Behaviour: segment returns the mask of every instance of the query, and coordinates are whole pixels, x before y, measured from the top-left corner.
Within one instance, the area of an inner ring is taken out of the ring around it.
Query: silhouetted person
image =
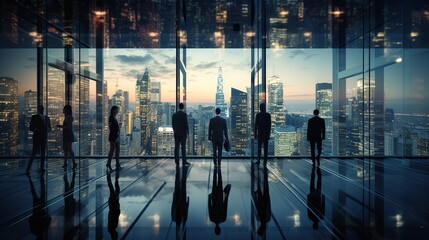
[[[182,165],[189,164],[186,160],[186,139],[189,135],[188,118],[187,114],[184,111],[184,105],[183,103],[179,103],[179,110],[175,113],[172,116],[172,125],[174,133],[174,138],[175,146],[174,151],[175,163],[178,164],[179,162],[179,145],[181,146],[182,158]]]
[[[227,215],[228,201],[229,195],[231,188],[231,184],[227,184],[223,189],[222,176],[220,168],[214,168],[212,191],[208,196],[208,201],[209,217],[212,222],[216,224],[215,229],[215,234],[219,236],[221,232],[220,223],[226,222]]]
[[[310,192],[307,196],[307,207],[308,215],[309,219],[313,221],[313,229],[318,229],[318,224],[320,220],[324,219],[325,209],[325,198],[324,193],[323,195],[321,191],[322,181],[321,171],[320,168],[317,168],[317,186],[315,189],[315,167],[313,167],[311,175],[310,186]]]
[[[220,108],[216,108],[215,110],[216,116],[210,119],[209,126],[208,135],[208,139],[212,142],[213,150],[213,161],[215,165],[216,166],[220,166],[222,157],[222,149],[224,141],[224,139],[228,141],[228,137],[227,124],[225,119],[219,116],[221,112]]]
[[[76,206],[76,200],[74,197],[74,192],[75,180],[76,172],[77,171],[73,170],[71,180],[69,183],[68,175],[67,171],[64,171],[63,179],[64,181],[64,239],[73,239],[76,232],[76,230],[74,222],[74,217]]]
[[[46,207],[46,192],[44,176],[43,173],[40,177],[40,195],[37,194],[33,183],[30,175],[27,175],[29,180],[31,191],[33,203],[32,214],[29,219],[29,223],[31,232],[36,236],[36,239],[47,239],[47,231],[49,227],[51,221],[51,217],[47,214]]]
[[[258,234],[262,236],[263,235],[265,234],[266,230],[266,225],[271,219],[272,214],[271,213],[271,205],[269,189],[268,180],[268,172],[267,167],[264,166],[263,170],[262,183],[261,182],[261,177],[257,176],[258,178],[256,190],[254,194],[254,198],[257,211],[260,223],[261,224],[258,230]],[[258,169],[258,176],[260,171]]]
[[[47,137],[48,133],[51,129],[50,118],[44,114],[44,109],[43,105],[38,105],[38,114],[32,116],[30,122],[29,130],[33,132],[33,147],[31,156],[26,169],[27,175],[31,169],[32,163],[36,154],[40,152],[40,172],[45,171],[45,154],[47,143]]]
[[[176,238],[181,239],[179,230],[181,227],[185,227],[187,219],[189,206],[189,198],[187,195],[186,186],[187,170],[188,168],[186,166],[181,169],[176,164],[175,182],[175,186],[173,195],[173,199],[171,209],[171,215],[172,221],[176,222]]]
[[[316,158],[317,158],[317,163],[319,166],[320,164],[320,158],[322,150],[322,142],[325,138],[325,123],[324,119],[318,116],[320,111],[316,108],[313,112],[314,116],[308,120],[307,135],[307,140],[310,141],[311,153],[311,157],[313,165],[314,167]],[[317,143],[317,157],[315,155],[315,146]]]
[[[118,239],[118,232],[116,231],[117,225],[118,227],[120,212],[121,212],[120,207],[119,196],[120,190],[118,181],[119,177],[119,171],[116,171],[115,178],[115,185],[113,186],[111,178],[111,173],[110,171],[107,175],[107,181],[109,189],[110,194],[109,195],[108,204],[109,208],[108,217],[108,231],[111,235],[111,239]]]
[[[75,156],[72,147],[72,143],[76,141],[74,136],[72,123],[73,123],[72,109],[70,105],[65,105],[63,109],[64,116],[63,125],[57,125],[57,127],[59,127],[63,129],[63,141],[64,159],[63,168],[67,168],[67,159],[69,152],[73,163],[73,169],[77,168],[77,164],[75,160]]]
[[[111,111],[108,122],[110,131],[109,134],[110,149],[109,151],[108,158],[106,166],[107,167],[107,171],[112,171],[111,165],[111,161],[114,153],[115,153],[116,165],[116,169],[120,171],[121,167],[119,162],[120,144],[120,126],[116,118],[116,114],[117,115],[119,111],[119,107],[114,105],[111,109]]]
[[[262,146],[263,144],[264,150],[264,164],[268,163],[267,162],[268,156],[268,142],[270,137],[271,129],[271,116],[270,114],[266,112],[266,104],[261,102],[260,107],[260,112],[256,114],[255,124],[254,127],[254,131],[255,139],[257,140],[258,144],[258,158],[256,163],[259,164],[261,156]]]

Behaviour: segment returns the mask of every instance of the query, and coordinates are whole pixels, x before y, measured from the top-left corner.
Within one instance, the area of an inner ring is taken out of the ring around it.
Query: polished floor
[[[215,167],[209,159],[191,159],[189,166],[176,165],[172,159],[130,159],[120,159],[123,167],[120,171],[106,172],[105,159],[80,159],[79,167],[75,170],[61,168],[62,159],[49,159],[48,171],[42,174],[38,173],[38,161],[34,160],[32,172],[28,175],[24,174],[26,159],[2,159],[0,170],[0,239],[246,239],[429,239],[429,159],[322,159],[320,167],[312,167],[310,159],[271,159],[266,167],[252,163],[249,159],[224,159],[220,167]]]

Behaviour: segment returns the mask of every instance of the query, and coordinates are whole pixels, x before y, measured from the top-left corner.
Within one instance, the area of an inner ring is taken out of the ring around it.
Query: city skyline
[[[244,91],[250,86],[250,49],[188,49],[187,68],[187,102],[214,104],[215,99],[218,70],[221,66],[224,82],[225,102],[230,103],[230,93],[229,89],[234,88]],[[135,102],[135,86],[138,76],[142,76],[146,68],[153,82],[161,82],[162,93],[161,102],[175,102],[175,49],[105,49],[104,66],[104,80],[107,81],[108,96],[112,96],[118,88],[130,92],[130,104]],[[318,82],[332,82],[331,49],[304,50],[292,49],[290,50],[277,50],[267,51],[267,77],[277,75],[284,84],[284,99],[292,101],[314,101],[314,85]],[[18,90],[21,97],[26,90],[36,90],[36,64],[35,51],[31,49],[4,49],[13,52],[9,58],[2,57],[1,64],[6,67],[3,70],[3,76],[11,77],[17,80],[19,85]],[[95,56],[82,57],[90,60],[84,63],[90,72],[95,73]]]

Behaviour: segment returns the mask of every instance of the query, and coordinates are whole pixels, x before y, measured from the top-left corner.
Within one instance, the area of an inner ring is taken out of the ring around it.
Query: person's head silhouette
[[[260,112],[266,112],[266,104],[265,103],[261,103],[260,106]]]

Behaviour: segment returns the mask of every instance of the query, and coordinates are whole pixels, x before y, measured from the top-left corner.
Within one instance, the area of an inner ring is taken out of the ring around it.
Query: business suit
[[[257,139],[258,143],[258,158],[257,163],[261,162],[260,161],[262,148],[262,143],[264,147],[264,164],[268,163],[267,162],[268,156],[268,142],[270,137],[271,129],[271,115],[264,110],[261,110],[261,112],[257,113],[256,116],[254,128],[255,139]]]
[[[228,138],[227,125],[226,120],[218,115],[217,116],[210,119],[209,126],[208,139],[212,142],[213,150],[213,160],[215,165],[219,165],[221,164],[222,154],[222,148],[224,140],[224,136],[226,140]]]
[[[322,150],[322,142],[325,138],[325,123],[324,119],[316,115],[308,120],[307,133],[307,140],[310,141],[311,152],[311,156],[313,164],[314,166],[316,157],[315,156],[315,146],[317,143],[317,151],[318,149],[317,157],[318,165],[320,165],[320,158]]]
[[[176,165],[179,161],[179,144],[181,145],[182,159],[183,164],[187,163],[186,162],[186,139],[189,134],[188,118],[186,113],[181,109],[172,115],[172,125],[174,133],[174,138],[175,144],[174,153]]]
[[[26,170],[27,174],[30,171],[34,158],[37,153],[40,153],[40,159],[41,157],[40,166],[40,170],[43,171],[45,163],[45,155],[47,140],[48,131],[51,130],[50,118],[47,116],[39,113],[31,117],[29,129],[31,131],[33,131],[33,146],[32,153]]]
[[[221,170],[215,167],[213,177],[212,192],[208,196],[208,201],[209,217],[212,222],[216,224],[215,229],[216,234],[220,234],[220,223],[225,222],[227,218],[228,199],[231,187],[231,184],[227,184],[224,190],[223,186]]]

